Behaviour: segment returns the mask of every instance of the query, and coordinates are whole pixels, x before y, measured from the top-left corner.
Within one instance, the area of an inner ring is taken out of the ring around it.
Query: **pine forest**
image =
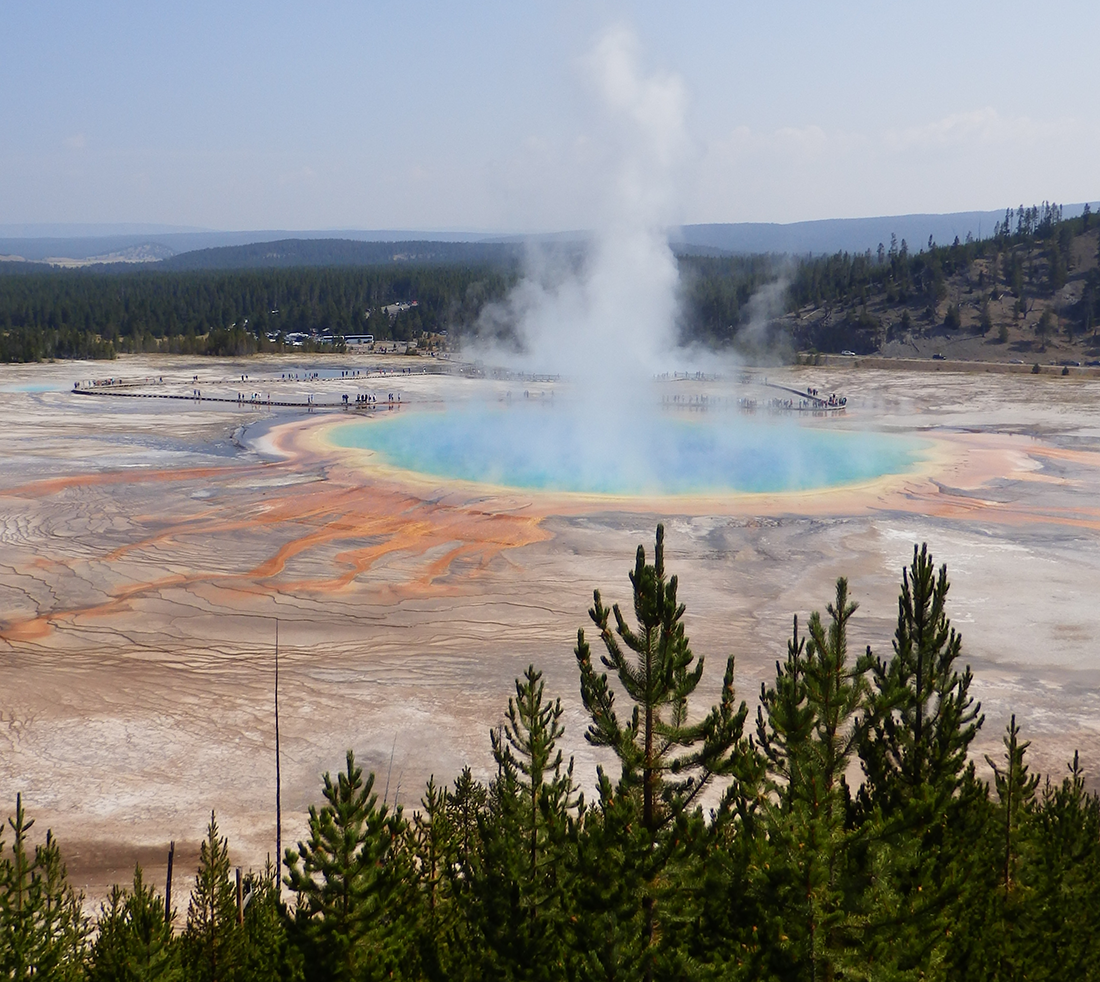
[[[379,341],[405,341],[446,334],[452,346],[470,338],[517,344],[515,325],[485,311],[503,299],[523,274],[522,255],[515,247],[429,243],[356,243],[339,240],[291,241],[184,253],[143,270],[122,264],[56,270],[39,263],[0,262],[0,362],[28,362],[54,358],[112,358],[125,353],[243,356],[258,352],[343,351],[343,336],[370,333]],[[990,237],[943,244],[891,240],[863,253],[805,256],[679,254],[680,312],[676,327],[680,342],[767,360],[793,361],[798,352],[921,357],[955,352],[962,360],[1030,361],[1048,353],[1066,365],[1100,360],[1100,225],[1086,204],[1083,215],[1065,219],[1059,204],[1009,208]],[[564,248],[554,261],[564,270],[585,262],[582,248]]]

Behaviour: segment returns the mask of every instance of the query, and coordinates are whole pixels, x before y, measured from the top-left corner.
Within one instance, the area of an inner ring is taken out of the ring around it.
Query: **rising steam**
[[[680,176],[691,149],[685,126],[686,94],[681,80],[673,74],[643,71],[637,40],[628,30],[606,32],[584,61],[601,116],[601,206],[592,217],[594,231],[583,252],[531,248],[524,276],[504,301],[484,309],[478,336],[515,339],[515,345],[466,352],[489,362],[532,373],[559,376],[572,384],[495,393],[505,406],[469,405],[443,419],[414,421],[392,428],[393,443],[375,446],[393,459],[407,458],[429,472],[512,485],[590,492],[674,494],[692,491],[792,489],[825,486],[907,465],[909,449],[874,447],[868,439],[841,441],[819,434],[800,434],[795,424],[746,419],[728,394],[704,395],[700,387],[681,397],[679,387],[654,381],[675,368],[717,368],[715,356],[677,347],[679,269],[666,232],[678,219]],[[754,297],[743,343],[762,354],[772,346],[768,324],[781,307],[786,283],[783,278]],[[371,430],[372,439],[384,440],[387,432]],[[676,413],[689,400],[689,414]]]
[[[559,374],[576,380],[584,391],[598,378],[600,390],[620,390],[618,383],[643,380],[666,368],[668,355],[674,349],[679,275],[666,231],[677,215],[677,171],[685,159],[688,143],[684,122],[686,95],[683,83],[677,75],[642,71],[638,41],[630,31],[619,27],[604,34],[585,59],[585,70],[601,108],[605,157],[613,163],[601,189],[602,209],[593,217],[595,229],[580,264],[537,248],[529,251],[526,275],[503,303],[491,306],[483,313],[482,334],[494,334],[507,326],[519,341],[521,355],[505,359],[529,371]]]

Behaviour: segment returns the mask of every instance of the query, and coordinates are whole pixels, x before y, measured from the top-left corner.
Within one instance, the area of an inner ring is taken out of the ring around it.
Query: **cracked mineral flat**
[[[666,522],[668,566],[678,575],[694,650],[708,658],[706,685],[715,693],[726,654],[736,654],[738,691],[752,704],[784,650],[791,617],[824,606],[837,576],[846,575],[861,607],[853,622],[853,651],[890,652],[900,571],[920,541],[950,567],[950,607],[987,719],[975,756],[995,747],[1012,711],[1032,741],[1033,766],[1056,775],[1077,747],[1087,767],[1100,768],[1100,608],[1100,382],[1087,378],[769,368],[771,382],[846,396],[846,414],[812,423],[856,436],[863,431],[916,441],[927,450],[900,470],[818,490],[623,494],[496,483],[416,471],[415,455],[396,460],[333,435],[353,414],[238,403],[73,395],[70,382],[96,374],[97,366],[67,364],[0,367],[0,673],[0,797],[9,804],[21,790],[34,817],[60,835],[75,882],[96,898],[140,860],[156,878],[169,839],[179,842],[186,863],[215,807],[237,863],[257,866],[274,847],[273,657],[276,619],[280,641],[285,842],[296,841],[324,770],[339,766],[349,746],[403,804],[414,805],[429,774],[448,780],[466,763],[481,777],[491,773],[488,731],[501,721],[513,678],[533,661],[566,707],[566,746],[589,783],[599,755],[585,743],[572,649],[596,586],[608,601],[627,600],[635,547],[651,545],[656,521]],[[187,391],[197,373],[204,393],[228,392],[244,371],[288,402],[304,399],[306,383],[280,380],[277,360],[224,361],[133,357],[112,364],[111,375],[166,378],[157,391]],[[499,409],[515,398],[567,401],[566,386],[416,374],[377,381],[383,395],[400,386],[402,415],[480,398]],[[739,381],[668,382],[672,406],[736,407]],[[335,404],[350,382],[331,377],[308,385]]]

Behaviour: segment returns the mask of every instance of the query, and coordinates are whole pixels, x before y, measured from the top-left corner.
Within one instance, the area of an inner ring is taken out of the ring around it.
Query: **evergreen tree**
[[[428,782],[418,810],[413,819],[412,828],[415,855],[428,910],[433,917],[445,903],[445,890],[448,869],[455,859],[454,828],[448,812],[448,797],[447,789],[436,784],[433,774]]]
[[[28,833],[34,822],[27,819],[22,804],[21,795],[17,795],[15,816],[7,818],[14,835],[9,857],[3,851],[4,842],[0,835],[0,970],[5,978],[16,980],[30,978],[41,955],[43,940],[36,929],[41,901],[33,875],[33,862],[28,841]]]
[[[304,969],[300,953],[292,947],[287,928],[287,911],[281,899],[278,874],[269,860],[261,873],[250,872],[245,878],[243,886],[245,904],[243,914],[243,978],[249,982],[295,982],[303,977]]]
[[[515,680],[516,697],[509,699],[506,722],[500,732],[491,731],[494,758],[503,774],[509,775],[521,804],[523,846],[528,860],[525,872],[533,887],[549,862],[545,854],[550,849],[553,836],[579,802],[573,776],[573,759],[566,767],[556,741],[564,734],[560,699],[544,704],[544,685],[541,673],[531,665],[522,679]]]
[[[876,918],[879,957],[893,962],[898,971],[917,971],[939,957],[961,888],[974,873],[962,831],[967,825],[966,804],[976,801],[973,774],[967,771],[967,751],[981,724],[980,708],[968,694],[972,676],[968,666],[960,673],[956,667],[963,641],[945,613],[949,587],[946,564],[937,571],[926,545],[914,549],[912,564],[903,572],[892,658],[887,661],[868,654],[866,663],[872,686],[866,720],[861,727],[859,754],[865,778],[857,809],[859,821],[879,828],[893,852],[888,870],[868,870],[886,901],[879,902]],[[906,937],[906,944],[896,944],[900,934]]]
[[[992,978],[1021,979],[1030,977],[1033,948],[1029,920],[1033,912],[1032,893],[1027,876],[1020,876],[1021,868],[1033,855],[1034,839],[1031,823],[1039,777],[1030,774],[1025,758],[1029,742],[1019,740],[1019,729],[1013,714],[1003,740],[1005,750],[1002,765],[986,755],[987,762],[993,769],[998,806],[989,827],[994,834],[988,853],[994,858],[997,887],[986,896],[987,914],[983,954],[986,971]]]
[[[615,794],[600,793],[603,816],[626,814],[627,807],[616,809],[617,799],[638,798],[640,825],[636,825],[643,860],[642,923],[643,977],[653,979],[658,953],[658,893],[671,879],[665,875],[673,840],[666,834],[691,807],[716,775],[736,774],[747,748],[741,736],[748,707],[735,704],[732,657],[728,660],[720,703],[696,724],[689,721],[689,699],[702,677],[704,659],[695,660],[682,621],[686,607],[677,601],[677,578],[664,576],[664,525],[657,525],[654,564],[646,564],[644,548],[639,546],[634,570],[630,572],[636,627],[629,626],[618,605],[606,609],[597,590],[589,613],[607,653],[601,659],[603,666],[615,672],[619,686],[632,704],[629,721],[621,721],[615,707],[615,694],[605,673],[597,673],[583,630],[578,631],[577,655],[583,703],[592,721],[585,736],[592,745],[610,747],[619,758],[622,776]]]
[[[413,832],[413,847],[419,872],[421,917],[420,942],[422,969],[428,977],[452,980],[481,979],[485,963],[484,916],[479,906],[482,898],[477,888],[484,878],[484,836],[491,795],[489,790],[474,778],[468,765],[454,781],[450,790],[434,789],[434,780],[422,801],[419,825]]]
[[[1054,331],[1055,327],[1054,316],[1049,308],[1043,311],[1037,324],[1035,329],[1040,339],[1042,347],[1040,350],[1044,349],[1051,335]]]
[[[583,807],[573,780],[573,760],[567,766],[556,742],[563,734],[561,701],[545,702],[542,675],[531,665],[522,679],[515,680],[516,697],[509,699],[506,720],[500,731],[490,732],[498,773],[490,799],[492,805],[482,826],[483,860],[480,886],[483,932],[492,957],[488,977],[537,979],[565,977],[564,937],[569,916],[570,869],[574,868],[575,811]]]
[[[41,930],[45,940],[44,954],[35,974],[63,982],[68,979],[83,979],[89,926],[82,909],[83,896],[76,893],[68,883],[66,870],[57,841],[49,829],[44,843],[36,846],[34,863],[42,899],[41,912]]]
[[[961,652],[962,638],[952,627],[945,611],[949,587],[946,564],[936,571],[926,544],[915,550],[910,567],[903,573],[892,659],[868,658],[873,692],[867,722],[861,733],[859,752],[865,776],[861,797],[865,805],[880,805],[894,813],[925,797],[929,787],[940,809],[957,790],[966,766],[968,749],[982,723],[979,707],[968,694],[973,675],[968,666],[960,673],[954,666]]]
[[[88,973],[89,982],[178,982],[183,976],[178,947],[174,942],[170,923],[165,916],[164,903],[151,887],[145,884],[140,866],[136,866],[131,890],[115,885],[100,909],[97,938],[92,949]]]
[[[233,982],[241,977],[242,953],[242,938],[238,920],[235,886],[232,882],[227,838],[220,836],[215,814],[212,810],[206,837],[200,847],[199,866],[189,904],[186,925],[181,941],[184,968],[189,982]]]
[[[654,894],[656,877],[651,844],[641,819],[641,804],[636,793],[620,782],[617,788],[600,766],[597,772],[597,793],[594,807],[587,811],[578,839],[574,904],[577,912],[570,931],[570,976],[586,982],[634,982],[653,970],[654,955],[642,898]]]
[[[17,794],[15,815],[7,820],[14,837],[7,855],[0,839],[0,977],[14,980],[46,978],[63,982],[84,977],[88,924],[82,912],[83,895],[77,895],[69,884],[56,840],[49,830],[44,842],[30,851],[28,834],[35,821],[27,818],[21,796]]]
[[[815,611],[809,621],[809,639],[799,639],[796,619],[785,665],[777,665],[776,687],[763,690],[758,721],[758,739],[769,766],[772,805],[767,814],[769,885],[779,937],[767,939],[772,946],[771,968],[779,973],[831,980],[857,960],[861,926],[852,894],[851,855],[857,832],[847,826],[849,794],[845,773],[856,749],[858,734],[855,722],[867,692],[862,666],[848,664],[848,624],[858,605],[849,601],[847,580],[838,579],[834,602],[827,606],[828,626]]]
[[[454,827],[456,857],[455,862],[455,875],[466,878],[471,875],[476,864],[479,847],[480,824],[488,801],[488,790],[473,777],[471,770],[467,765],[455,780],[448,798],[448,815]]]
[[[931,828],[932,836],[906,836],[903,832],[885,837],[891,862],[882,879],[898,896],[891,917],[877,917],[879,955],[897,965],[899,961],[912,967],[909,976],[954,979],[996,978],[998,885],[999,881],[998,826],[988,784],[979,778],[972,763],[963,772],[958,791],[947,816]],[[941,835],[943,846],[936,851],[936,834]],[[932,838],[928,852],[924,853],[924,838]],[[890,828],[905,828],[900,821]]]
[[[309,808],[309,840],[286,852],[287,885],[299,896],[295,919],[306,947],[306,978],[351,980],[387,978],[406,967],[415,949],[411,921],[411,865],[403,847],[406,828],[399,808],[392,814],[373,792],[374,773],[365,778],[349,750],[345,769],[334,782],[328,772],[323,777],[326,806]]]
[[[456,823],[452,814],[452,797],[447,788],[437,784],[433,775],[428,782],[418,810],[414,815],[410,829],[411,845],[419,890],[420,922],[418,928],[420,962],[426,978],[446,980],[476,977],[471,969],[478,964],[481,944],[472,940],[463,915],[469,914],[463,890],[469,885],[469,871],[458,874],[459,843]]]
[[[806,677],[806,638],[799,636],[798,617],[794,616],[792,636],[787,645],[787,660],[782,664],[776,661],[776,680],[773,688],[762,685],[757,717],[757,743],[766,760],[781,807],[789,811],[793,806],[795,793],[806,784],[802,771],[806,762],[803,758],[813,732],[814,714],[808,700]]]
[[[1100,937],[1094,928],[1100,918],[1100,798],[1086,790],[1083,770],[1076,752],[1066,777],[1059,785],[1047,780],[1032,817],[1034,829],[1032,852],[1026,873],[1031,895],[1028,902],[1028,978],[1042,982],[1066,979],[1094,980],[1100,978]]]
[[[1016,885],[1016,871],[1021,851],[1022,829],[1035,796],[1035,792],[1040,780],[1039,775],[1030,775],[1024,758],[1031,741],[1021,741],[1014,713],[1003,739],[1005,750],[1003,767],[986,754],[986,760],[994,772],[994,784],[1000,805],[1000,822],[1003,838],[1003,858],[1001,884],[1007,899]]]

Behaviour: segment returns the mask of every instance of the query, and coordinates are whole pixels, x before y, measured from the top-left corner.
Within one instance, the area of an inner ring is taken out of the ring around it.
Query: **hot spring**
[[[433,477],[535,490],[619,495],[696,495],[718,493],[767,493],[834,488],[910,471],[924,458],[929,442],[907,436],[845,429],[729,413],[713,413],[694,416],[656,412],[631,419],[629,426],[608,426],[562,406],[522,405],[501,407],[469,405],[442,410],[400,411],[339,425],[329,435],[337,447],[374,452],[388,466]]]

